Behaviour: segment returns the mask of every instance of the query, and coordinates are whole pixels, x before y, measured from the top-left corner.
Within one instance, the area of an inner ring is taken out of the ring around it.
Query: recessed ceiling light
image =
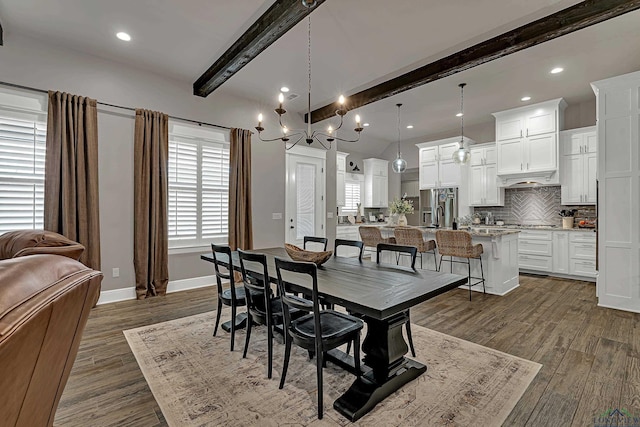
[[[521,101],[527,101],[531,100],[531,97],[529,96],[525,96],[521,98]]]
[[[289,88],[285,86],[284,86],[280,88],[280,91],[285,93],[289,92]]]
[[[463,113],[458,113],[457,112],[456,117],[462,117],[463,115]]]
[[[363,126],[366,127],[370,126],[370,124],[368,123],[364,123]]]
[[[553,68],[550,72],[551,74],[555,74],[560,73],[564,70],[562,67],[555,67],[557,68]]]
[[[407,129],[413,129],[414,126],[412,125],[407,125]]]
[[[116,35],[118,39],[119,39],[123,41],[129,41],[131,40],[131,36],[128,33],[124,32],[118,32]]]

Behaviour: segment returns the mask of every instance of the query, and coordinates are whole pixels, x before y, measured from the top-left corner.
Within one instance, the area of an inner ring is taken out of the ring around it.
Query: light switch
[[[119,268],[113,268],[112,271],[112,277],[115,278],[119,277],[120,273]]]
[[[328,219],[332,219],[334,217],[333,212],[327,212],[327,217]]]
[[[272,213],[272,219],[275,220],[281,220],[282,218],[282,213]]]

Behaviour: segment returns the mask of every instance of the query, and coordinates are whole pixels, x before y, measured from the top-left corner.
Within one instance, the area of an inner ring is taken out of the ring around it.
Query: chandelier
[[[452,158],[455,163],[460,164],[466,164],[470,160],[471,154],[468,148],[465,150],[464,143],[464,88],[466,85],[466,83],[462,83],[458,85],[461,92],[461,108],[459,114],[461,118],[461,138],[459,144],[459,148],[453,153]]]
[[[337,131],[342,128],[345,116],[348,112],[345,105],[346,100],[344,96],[340,95],[337,104],[336,115],[340,117],[339,124],[335,127],[329,126],[326,132],[311,129],[311,80],[312,76],[311,71],[311,18],[309,14],[308,21],[308,88],[307,111],[307,129],[291,130],[283,123],[283,116],[287,111],[283,108],[284,96],[281,92],[279,95],[279,106],[274,110],[278,117],[278,122],[283,136],[268,139],[264,139],[261,132],[265,130],[262,125],[263,115],[259,113],[258,120],[258,124],[255,128],[261,141],[268,142],[280,140],[286,143],[285,147],[286,151],[292,148],[301,141],[303,141],[310,145],[315,141],[321,145],[325,150],[330,150],[332,141],[351,142],[349,143],[357,142],[360,138],[360,134],[363,130],[359,114],[355,116],[356,127],[354,129],[357,135],[354,139],[346,139],[337,136]],[[302,1],[303,5],[308,8],[315,6],[315,1]],[[290,140],[295,142],[289,143]]]

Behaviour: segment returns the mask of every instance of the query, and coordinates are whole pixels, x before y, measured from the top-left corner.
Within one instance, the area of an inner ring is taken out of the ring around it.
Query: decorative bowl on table
[[[332,256],[333,252],[331,251],[308,251],[291,244],[285,244],[285,249],[292,260],[297,261],[312,262],[319,266],[328,260]]]

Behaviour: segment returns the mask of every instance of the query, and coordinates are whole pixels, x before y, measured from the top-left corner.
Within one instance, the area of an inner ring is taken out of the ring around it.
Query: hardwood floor
[[[411,322],[457,337],[541,363],[543,367],[507,420],[504,426],[580,426],[593,425],[593,418],[610,408],[623,408],[640,417],[640,315],[597,307],[594,283],[522,275],[520,279],[521,286],[504,297],[474,293],[471,303],[465,290],[454,290],[411,309]],[[55,426],[162,426],[166,423],[125,340],[122,330],[187,316],[215,309],[216,296],[213,288],[203,288],[142,301],[129,301],[99,306],[93,310],[86,328],[77,359],[58,409]]]

